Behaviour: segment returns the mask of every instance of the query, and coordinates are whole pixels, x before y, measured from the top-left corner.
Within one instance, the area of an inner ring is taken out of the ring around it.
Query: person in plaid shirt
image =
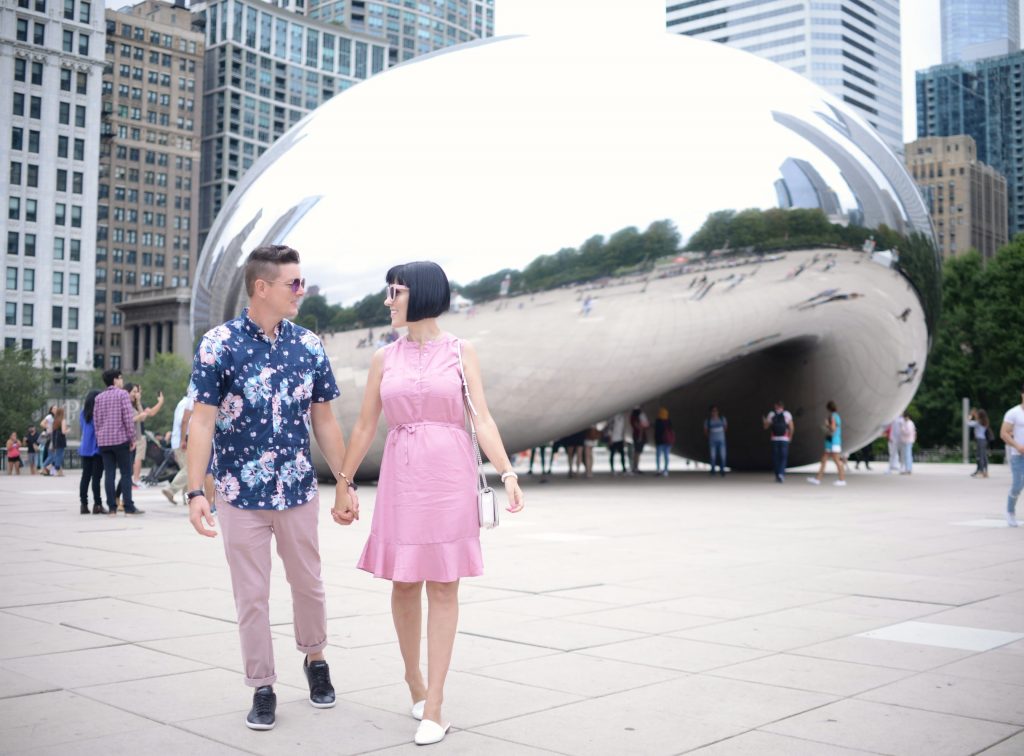
[[[120,369],[109,369],[103,372],[103,379],[107,388],[96,397],[93,412],[96,439],[103,459],[106,501],[110,515],[117,515],[117,505],[115,490],[115,476],[120,470],[121,478],[121,497],[126,515],[143,514],[143,510],[136,508],[132,500],[131,479],[132,457],[136,442],[136,433],[133,419],[134,413],[128,393],[123,388],[124,382]]]

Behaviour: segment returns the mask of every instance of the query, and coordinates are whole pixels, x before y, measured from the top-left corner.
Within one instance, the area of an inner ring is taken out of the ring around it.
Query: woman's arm
[[[511,472],[512,468],[495,422],[487,406],[477,355],[474,347],[466,341],[461,341],[465,375],[469,390],[470,398],[477,413],[473,419],[481,449],[488,459],[499,472]],[[523,495],[516,478],[508,476],[503,483],[510,502],[508,512],[519,512],[524,506]]]
[[[382,408],[380,390],[383,368],[383,348],[374,354],[368,375],[361,410],[352,430],[340,468],[333,471],[340,479],[332,516],[338,524],[349,524],[353,518],[358,520],[358,498],[354,491],[347,486],[352,481],[374,438]]]

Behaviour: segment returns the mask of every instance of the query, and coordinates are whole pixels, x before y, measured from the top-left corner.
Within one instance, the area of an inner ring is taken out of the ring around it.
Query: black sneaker
[[[276,723],[276,695],[271,686],[263,686],[255,690],[253,697],[253,705],[246,719],[246,726],[251,729],[260,731],[273,729]]]
[[[331,683],[328,663],[324,660],[309,662],[308,657],[304,658],[303,667],[310,689],[309,701],[315,708],[333,708],[336,703],[335,691]]]

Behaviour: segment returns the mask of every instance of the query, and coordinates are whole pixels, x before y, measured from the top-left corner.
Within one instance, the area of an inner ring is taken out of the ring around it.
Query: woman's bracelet
[[[358,490],[358,486],[344,473],[339,471],[335,473],[336,479],[339,478],[344,480],[348,488],[354,491]]]
[[[500,479],[503,484],[507,478],[513,478],[518,480],[518,475],[513,471],[506,471],[501,474]]]

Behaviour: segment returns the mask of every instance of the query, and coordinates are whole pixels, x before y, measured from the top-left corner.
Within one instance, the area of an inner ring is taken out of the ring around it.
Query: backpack
[[[772,436],[777,437],[782,437],[787,435],[788,431],[788,424],[786,420],[784,412],[773,412],[770,424],[770,428]]]

